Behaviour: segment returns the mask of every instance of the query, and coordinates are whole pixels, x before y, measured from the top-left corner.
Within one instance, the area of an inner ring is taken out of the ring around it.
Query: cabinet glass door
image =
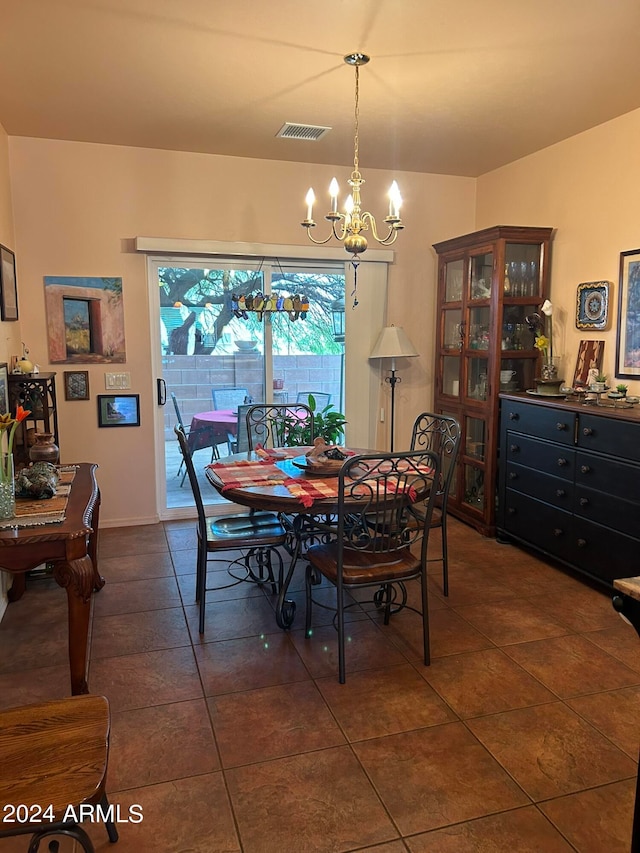
[[[463,290],[464,268],[464,260],[460,259],[446,263],[445,272],[445,302],[454,302],[461,301]]]
[[[461,360],[460,356],[444,356],[442,359],[442,393],[451,396],[458,397],[460,393],[460,368]]]
[[[541,248],[540,244],[523,244],[507,242],[505,246],[505,263],[504,294],[515,298],[526,297],[539,297],[541,293],[541,268],[540,260]]]
[[[454,309],[445,309],[443,312],[443,330],[442,339],[444,348],[448,350],[460,350],[462,345],[462,328],[461,324],[462,316],[462,312],[460,308]]]
[[[471,269],[470,288],[469,299],[474,300],[489,299],[491,295],[493,268],[493,251],[483,253],[471,256]]]
[[[465,455],[481,462],[485,462],[486,424],[483,419],[474,417],[466,417],[465,422]]]
[[[484,511],[484,470],[471,464],[465,463],[463,467],[463,485],[464,491],[463,502],[470,507],[479,511]]]

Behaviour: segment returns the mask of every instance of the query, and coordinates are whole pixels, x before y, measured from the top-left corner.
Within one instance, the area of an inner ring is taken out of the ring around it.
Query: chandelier
[[[331,202],[331,210],[325,217],[331,224],[331,231],[326,239],[316,240],[310,230],[317,225],[313,219],[314,190],[310,188],[305,199],[307,206],[307,217],[301,224],[306,229],[310,240],[314,243],[320,245],[327,243],[333,237],[343,243],[346,251],[353,255],[354,267],[358,255],[367,249],[368,244],[363,232],[370,231],[376,241],[382,245],[392,245],[397,238],[398,231],[404,228],[400,216],[402,199],[395,179],[389,191],[389,211],[384,220],[388,232],[382,238],[378,233],[375,217],[370,212],[361,210],[361,186],[365,182],[359,170],[359,67],[370,62],[370,57],[362,53],[353,53],[344,57],[344,63],[355,67],[355,102],[354,167],[348,182],[352,189],[344,204],[344,213],[338,212],[338,200],[339,186],[335,176],[331,181],[329,191]]]

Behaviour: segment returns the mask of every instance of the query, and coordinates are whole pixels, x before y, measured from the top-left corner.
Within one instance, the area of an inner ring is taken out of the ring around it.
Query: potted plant
[[[344,426],[347,422],[343,414],[335,410],[332,404],[328,404],[323,409],[318,410],[315,398],[309,393],[308,405],[314,416],[314,428],[312,436],[310,425],[303,424],[295,417],[285,419],[282,426],[285,444],[291,446],[312,446],[315,438],[322,437],[329,444],[336,444],[344,434]]]
[[[606,374],[598,373],[595,378],[594,385],[592,390],[596,392],[602,392],[606,390]]]
[[[628,388],[627,384],[622,383],[617,385],[616,386],[616,391],[623,396],[626,396]]]

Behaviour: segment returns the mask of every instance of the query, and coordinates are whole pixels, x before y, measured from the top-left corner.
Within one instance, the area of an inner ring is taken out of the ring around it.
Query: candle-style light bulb
[[[312,211],[313,205],[315,201],[315,195],[313,189],[310,187],[307,193],[305,199],[307,206],[307,219],[308,221],[312,220]]]
[[[331,198],[331,212],[336,214],[337,210],[337,202],[339,190],[339,186],[336,178],[334,176],[330,183],[329,189],[329,193]]]
[[[396,218],[399,218],[399,213],[402,202],[402,198],[396,181],[394,180],[391,185],[388,195],[389,197],[389,216]]]

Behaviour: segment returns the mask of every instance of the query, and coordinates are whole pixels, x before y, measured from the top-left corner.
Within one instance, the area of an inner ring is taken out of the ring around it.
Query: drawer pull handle
[[[593,429],[588,427],[584,427],[586,428],[583,428],[583,435],[588,436],[592,435],[593,433]]]
[[[519,418],[519,414],[515,412],[510,412],[509,415],[509,419],[512,420],[518,420]]]
[[[520,448],[517,444],[514,444],[510,445],[510,451],[511,453],[515,453],[519,452]]]
[[[585,506],[589,505],[590,502],[588,498],[582,497],[579,501],[580,506]]]
[[[556,429],[559,431],[563,431],[567,429],[567,425],[566,423],[558,422],[556,425]]]
[[[555,537],[559,537],[563,535],[564,531],[560,528],[554,528],[553,530],[553,534]]]
[[[586,465],[582,465],[580,471],[581,469],[581,473],[586,474],[590,472],[591,470],[590,466]]]
[[[510,515],[515,515],[516,513],[516,509],[513,507],[508,507],[507,509],[507,513]]]
[[[577,540],[577,544],[579,548],[583,548],[587,545],[587,541],[584,539],[581,538]]]
[[[509,478],[512,480],[514,480],[518,478],[518,474],[515,472],[509,472]]]
[[[557,461],[558,466],[561,467],[567,466],[569,464],[567,459],[565,458],[560,457]]]
[[[566,495],[566,491],[563,489],[557,489],[556,492],[556,496],[559,497],[563,497]]]

